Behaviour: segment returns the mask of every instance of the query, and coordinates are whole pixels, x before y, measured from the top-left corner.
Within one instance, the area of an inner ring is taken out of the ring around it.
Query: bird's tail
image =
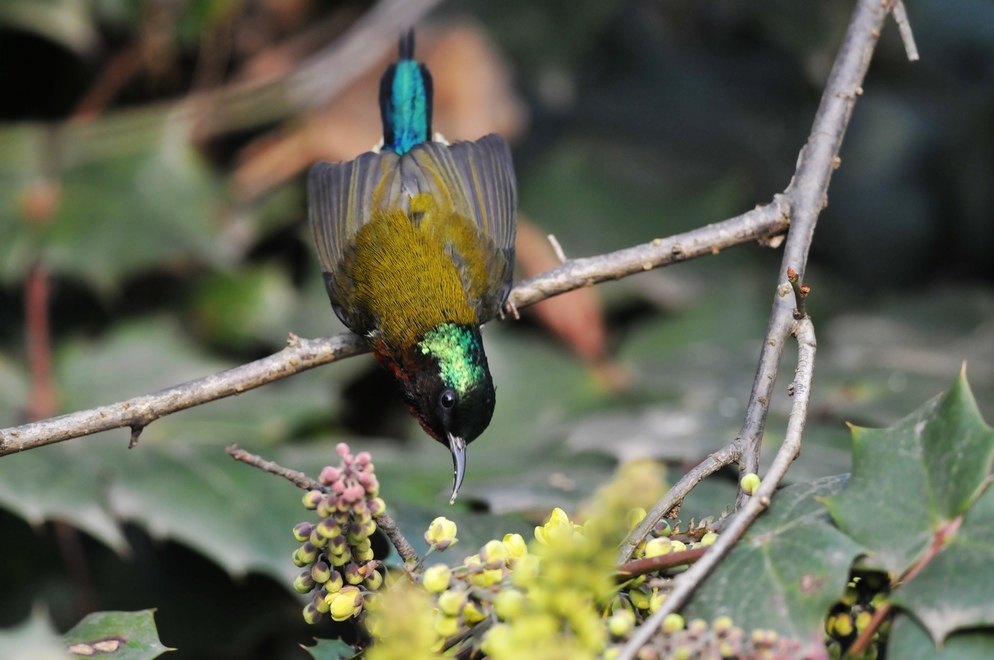
[[[425,65],[414,60],[414,32],[412,28],[400,37],[398,47],[398,61],[390,65],[381,77],[380,92],[380,105],[383,128],[383,149],[402,155],[418,144],[431,139],[432,100],[432,78]]]

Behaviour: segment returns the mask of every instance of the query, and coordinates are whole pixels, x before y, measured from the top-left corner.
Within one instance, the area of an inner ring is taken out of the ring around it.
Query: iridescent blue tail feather
[[[414,60],[414,31],[410,30],[400,38],[398,48],[398,61],[388,67],[381,79],[379,99],[383,126],[383,149],[403,155],[419,144],[431,140],[432,98],[432,80],[428,69],[421,63]]]

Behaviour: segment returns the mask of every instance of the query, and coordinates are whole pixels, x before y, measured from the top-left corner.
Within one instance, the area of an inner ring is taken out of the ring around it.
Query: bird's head
[[[478,326],[472,325],[442,324],[426,334],[422,340],[406,351],[394,368],[406,405],[429,435],[448,448],[453,458],[454,482],[450,503],[455,501],[465,473],[467,445],[479,436],[490,424],[495,405],[495,391]]]

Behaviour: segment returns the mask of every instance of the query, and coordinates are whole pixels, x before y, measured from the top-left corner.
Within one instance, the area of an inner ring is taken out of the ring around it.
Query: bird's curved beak
[[[466,464],[466,441],[462,438],[449,433],[447,435],[451,454],[453,459],[454,471],[454,480],[451,498],[450,499],[450,505],[454,503],[457,497],[458,493],[463,481]]]

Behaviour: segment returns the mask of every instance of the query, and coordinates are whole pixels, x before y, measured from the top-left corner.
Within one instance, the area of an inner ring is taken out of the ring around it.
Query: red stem
[[[56,393],[52,375],[51,349],[48,308],[49,304],[49,290],[47,273],[40,261],[35,263],[29,272],[25,284],[25,322],[26,344],[32,384],[32,390],[27,413],[31,422],[50,417],[56,412]]]

